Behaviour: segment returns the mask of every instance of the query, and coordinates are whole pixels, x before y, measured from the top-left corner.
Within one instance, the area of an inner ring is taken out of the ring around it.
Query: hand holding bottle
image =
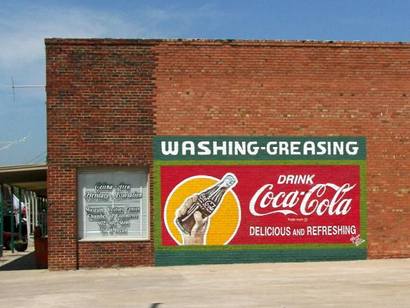
[[[183,234],[192,235],[192,229],[196,223],[194,215],[198,210],[202,214],[200,218],[197,213],[197,219],[206,218],[214,214],[221,203],[224,196],[237,182],[235,175],[231,173],[226,173],[222,180],[218,181],[216,184],[194,196],[194,195],[187,199],[182,206],[182,210],[177,213],[175,220],[175,224]],[[191,205],[189,208],[185,209],[187,201]]]
[[[203,218],[202,213],[198,210],[193,213],[193,217],[195,222],[189,235],[184,232],[181,233],[183,237],[183,245],[205,245],[205,237],[207,229],[208,223],[208,217]],[[185,200],[183,204],[176,210],[176,219],[184,216],[191,207],[198,199],[198,195],[194,194]]]

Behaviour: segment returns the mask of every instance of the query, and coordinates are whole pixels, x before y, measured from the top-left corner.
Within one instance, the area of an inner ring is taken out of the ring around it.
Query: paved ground
[[[49,272],[45,270],[17,271],[0,271],[0,307],[164,307],[328,307],[410,307],[410,259],[397,259],[395,260],[382,260],[339,262],[259,264],[139,268],[88,270],[61,272]]]

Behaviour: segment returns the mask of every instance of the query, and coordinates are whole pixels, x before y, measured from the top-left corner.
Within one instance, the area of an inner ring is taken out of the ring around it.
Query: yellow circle
[[[236,232],[240,222],[240,207],[239,202],[236,196],[232,191],[228,191],[225,195],[221,202],[214,212],[209,218],[209,225],[205,240],[205,245],[224,245],[228,243]],[[178,228],[175,224],[175,215],[176,211],[183,203],[186,199],[194,194],[198,194],[216,184],[219,180],[215,178],[200,176],[192,177],[180,183],[170,194],[167,199],[165,206],[165,220],[168,231],[175,241],[180,245],[183,243],[182,236]]]

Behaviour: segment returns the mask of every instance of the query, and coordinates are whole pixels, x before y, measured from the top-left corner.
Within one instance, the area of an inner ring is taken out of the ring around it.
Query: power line
[[[46,154],[47,151],[45,150],[43,151],[27,162],[26,163],[26,164],[35,163],[39,162],[43,160],[43,155],[45,159],[47,155]]]
[[[19,89],[32,88],[41,88],[39,87],[45,88],[45,86],[43,85],[15,85],[13,76],[12,78],[11,76],[12,85],[13,101],[14,104],[15,102],[15,89]]]

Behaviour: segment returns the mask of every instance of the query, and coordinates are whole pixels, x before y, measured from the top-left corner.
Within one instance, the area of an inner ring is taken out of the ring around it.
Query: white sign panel
[[[81,172],[79,176],[79,215],[81,218],[79,222],[79,234],[81,239],[137,239],[141,240],[148,239],[148,206],[147,175],[145,171],[138,170],[130,171],[91,171]]]

